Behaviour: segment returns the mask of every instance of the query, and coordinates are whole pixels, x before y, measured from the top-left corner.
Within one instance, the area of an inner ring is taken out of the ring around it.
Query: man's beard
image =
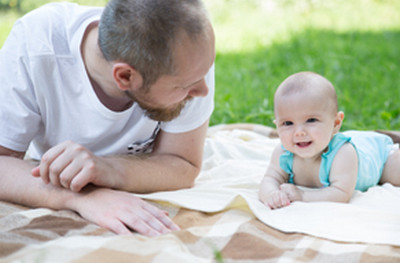
[[[152,107],[146,104],[135,96],[134,94],[127,90],[123,93],[135,102],[145,111],[145,115],[149,118],[155,121],[167,122],[172,120],[179,116],[182,110],[188,101],[192,99],[190,96],[186,98],[181,102],[177,104],[170,108],[158,108]]]

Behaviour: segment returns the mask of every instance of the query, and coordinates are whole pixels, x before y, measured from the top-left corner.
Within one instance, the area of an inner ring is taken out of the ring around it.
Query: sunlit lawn
[[[392,0],[205,0],[215,27],[217,42],[216,77],[216,106],[210,124],[241,122],[254,122],[272,126],[273,114],[273,93],[279,83],[290,74],[305,70],[314,71],[324,75],[336,86],[341,110],[345,111],[345,120],[344,129],[389,129],[400,130],[400,91],[399,87],[400,79],[400,1]],[[0,45],[2,44],[17,14],[0,13]],[[107,1],[99,0],[92,0],[91,4],[102,5]],[[80,3],[90,4],[87,0]]]
[[[355,0],[349,1],[332,0],[308,1],[250,1],[234,0],[228,1],[208,0],[207,3],[215,25],[217,38],[216,107],[211,124],[237,122],[255,122],[273,126],[273,93],[281,81],[292,73],[305,70],[314,71],[324,75],[332,81],[337,89],[340,107],[346,114],[344,129],[400,129],[400,105],[398,101],[400,97],[400,1]]]

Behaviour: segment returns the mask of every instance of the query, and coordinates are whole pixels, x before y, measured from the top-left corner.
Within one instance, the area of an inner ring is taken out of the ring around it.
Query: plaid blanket
[[[47,209],[32,209],[5,202],[0,202],[0,262],[190,262],[378,262],[400,262],[400,246],[367,242],[349,242],[337,241],[308,234],[283,232],[264,223],[257,218],[246,203],[238,200],[226,209],[213,212],[203,212],[185,208],[175,204],[158,200],[149,202],[167,211],[182,230],[162,236],[150,238],[135,234],[131,236],[119,236],[86,221],[71,211],[55,211]],[[268,137],[273,135],[267,130]],[[206,162],[205,166],[211,164]]]
[[[336,242],[303,234],[293,233],[284,233],[274,229],[260,222],[250,212],[240,208],[214,213],[204,213],[166,205],[158,205],[168,210],[176,223],[181,227],[181,231],[154,238],[149,238],[139,235],[129,236],[117,236],[106,230],[87,222],[72,212],[68,211],[53,211],[46,209],[29,209],[0,201],[0,262],[161,262],[341,262],[400,262],[400,247],[396,246],[356,243]]]

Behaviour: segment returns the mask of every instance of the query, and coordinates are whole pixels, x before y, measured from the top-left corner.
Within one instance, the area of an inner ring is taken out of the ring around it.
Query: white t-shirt
[[[153,140],[159,127],[166,132],[177,133],[189,131],[201,126],[211,115],[214,107],[214,68],[212,67],[206,77],[209,93],[206,97],[195,98],[186,105],[179,117],[169,122],[159,123],[146,117],[142,109],[136,104],[122,112],[114,112],[105,107],[98,99],[89,81],[80,52],[80,46],[84,32],[89,24],[100,19],[103,8],[97,7],[85,7],[70,3],[52,3],[44,6],[26,15],[16,22],[8,38],[0,51],[0,145],[16,151],[25,151],[29,148],[30,157],[40,159],[45,151],[63,141],[71,140],[81,144],[98,155],[133,153],[148,148],[148,144]]]

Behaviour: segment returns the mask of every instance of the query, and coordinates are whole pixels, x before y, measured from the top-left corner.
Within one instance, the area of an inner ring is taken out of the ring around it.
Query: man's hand
[[[113,187],[113,180],[117,179],[111,170],[107,172],[108,166],[105,159],[94,155],[93,153],[84,147],[76,143],[69,141],[65,142],[61,143],[50,149],[43,155],[40,165],[34,168],[31,172],[34,177],[39,177],[47,184],[51,183],[56,186],[64,187],[73,191],[78,192],[89,183],[92,183],[99,186]],[[101,175],[108,175],[107,177]]]
[[[84,218],[96,224],[106,228],[118,234],[131,234],[131,229],[139,233],[148,236],[155,236],[168,233],[172,231],[179,230],[179,227],[168,217],[168,213],[159,209],[154,206],[131,194],[126,192],[102,188],[89,188],[77,193],[77,198],[72,199],[68,204]]]

